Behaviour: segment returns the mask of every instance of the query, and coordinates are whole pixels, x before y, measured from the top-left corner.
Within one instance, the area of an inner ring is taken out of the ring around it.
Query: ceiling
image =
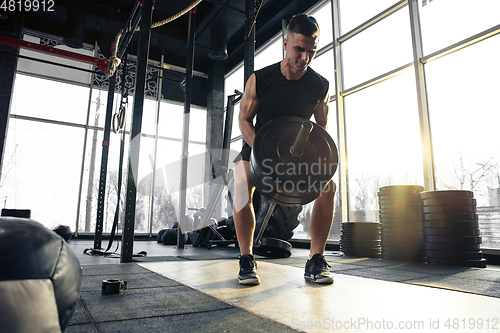
[[[52,11],[32,11],[26,12],[23,27],[56,36],[63,36],[66,25],[67,12],[76,11],[82,13],[85,17],[85,26],[84,43],[92,45],[97,41],[101,47],[114,38],[117,32],[125,27],[136,0],[56,0]],[[209,59],[211,30],[215,25],[223,25],[227,31],[227,43],[228,57],[225,61],[225,71],[228,72],[242,61],[244,57],[244,46],[245,0],[203,0],[197,7],[195,18],[196,22],[195,41],[195,53],[194,70],[207,73],[214,60]],[[151,33],[149,58],[159,61],[162,54],[166,63],[186,68],[187,39],[188,33],[189,13],[175,20],[158,28],[152,29]],[[306,11],[321,0],[263,0],[255,25],[256,31],[256,49],[261,45],[281,31],[282,19],[288,19],[294,14]],[[176,14],[190,5],[191,0],[156,0],[153,13],[153,22],[161,21]],[[139,40],[137,32],[132,41],[132,54],[136,53],[136,48]]]

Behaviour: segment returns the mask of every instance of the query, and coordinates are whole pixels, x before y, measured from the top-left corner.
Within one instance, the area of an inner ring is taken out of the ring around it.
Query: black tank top
[[[329,83],[326,79],[314,71],[312,68],[308,67],[306,72],[299,80],[289,80],[284,77],[280,69],[280,63],[276,63],[255,72],[256,80],[256,92],[257,96],[260,100],[260,107],[258,111],[255,128],[257,132],[262,125],[272,119],[284,116],[294,116],[306,119],[310,119],[316,107],[325,97],[328,91]]]

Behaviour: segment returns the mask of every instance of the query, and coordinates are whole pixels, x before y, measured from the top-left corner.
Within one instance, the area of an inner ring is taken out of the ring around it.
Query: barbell
[[[263,125],[257,133],[254,139],[249,166],[250,177],[255,187],[265,198],[269,199],[272,203],[268,210],[264,221],[254,241],[254,247],[260,247],[262,236],[269,220],[276,205],[291,206],[304,205],[316,199],[326,187],[336,171],[338,163],[338,153],[336,145],[328,133],[320,126],[312,122],[296,117],[281,117],[272,120]],[[291,246],[286,241],[283,246]]]
[[[250,177],[257,190],[266,198],[278,204],[288,206],[304,205],[311,202],[319,196],[335,173],[338,165],[338,154],[336,145],[328,133],[320,126],[313,122],[296,117],[280,117],[267,122],[257,133],[254,140],[250,161]]]

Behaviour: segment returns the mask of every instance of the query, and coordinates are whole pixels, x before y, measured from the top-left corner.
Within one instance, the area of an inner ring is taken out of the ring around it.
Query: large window
[[[410,184],[423,184],[421,156],[422,157],[416,96],[414,92],[414,78],[412,71],[404,74],[348,96],[345,99],[346,117],[347,151],[349,162],[349,196],[352,220],[373,222],[378,221],[378,207],[377,194],[379,187],[391,185]],[[386,92],[391,92],[389,97]]]
[[[370,0],[339,0],[341,16],[341,34],[345,34],[378,14],[397,2],[396,0],[380,0],[376,1]]]
[[[500,222],[500,150],[498,146],[498,125],[500,121],[500,107],[497,96],[500,86],[500,65],[498,61],[500,37],[497,36],[468,48],[427,64],[427,81],[428,85],[436,176],[436,185],[439,190],[455,189],[473,191],[477,204],[483,243],[487,247],[500,247],[500,231],[497,226]],[[468,64],[464,69],[464,64]]]
[[[500,20],[498,14],[500,11],[500,1],[494,0],[482,0],[478,1],[460,0],[436,0],[420,8],[422,31],[423,47],[426,55],[437,51],[500,24]],[[418,4],[421,5],[421,0]]]
[[[101,177],[101,165],[107,104],[107,86],[91,89],[85,82],[63,81],[65,72],[71,77],[71,70],[59,69],[57,78],[46,79],[45,72],[35,71],[37,76],[17,74],[15,83],[0,191],[4,208],[30,209],[32,218],[51,228],[67,224],[73,231],[93,233],[96,225],[99,188]],[[141,132],[141,148],[139,154],[139,168],[133,172],[137,188],[135,231],[139,233],[155,232],[171,225],[178,219],[178,206],[180,167],[174,172],[166,172],[171,164],[180,164],[183,115],[183,107],[161,101],[160,116],[157,122],[158,110],[158,100],[148,96],[144,102]],[[125,209],[131,122],[133,114],[133,95],[128,100],[124,142],[124,157],[120,162],[120,148],[123,134],[110,133],[103,215],[103,232],[110,232],[118,202],[118,192],[119,166],[122,161],[122,175],[119,220],[123,220]],[[206,128],[206,110],[193,107],[191,111],[189,148],[191,155],[198,155],[205,152]],[[204,159],[192,164],[188,177],[194,179],[198,188],[196,193],[202,195]],[[115,94],[112,109],[113,114],[119,111],[120,94]],[[28,71],[33,65],[23,60],[18,70]]]
[[[412,61],[412,50],[409,17],[407,8],[400,10],[383,20],[370,27],[366,30],[343,43],[343,54],[344,80],[345,88],[350,88],[356,85],[395,69]]]
[[[11,118],[9,124],[9,133],[7,139],[0,188],[0,196],[3,208],[30,209],[32,218],[51,228],[61,225],[68,225],[75,231],[75,214],[78,203],[78,193],[83,142],[83,128]],[[14,100],[14,104],[22,94],[18,88]]]

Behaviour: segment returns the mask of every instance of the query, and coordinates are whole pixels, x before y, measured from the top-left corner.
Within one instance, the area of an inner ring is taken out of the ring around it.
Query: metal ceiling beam
[[[58,6],[64,7],[68,9],[77,11],[94,16],[98,18],[115,22],[122,24],[126,22],[127,18],[130,14],[130,9],[117,8],[115,4],[103,4],[102,1],[97,1],[97,2],[85,0],[80,0],[76,1],[72,0],[58,0],[54,3]]]
[[[221,3],[219,0],[205,0],[206,2],[214,4],[223,8],[225,8],[244,15],[246,14],[245,11],[239,9],[232,6],[230,6],[226,4]]]
[[[60,57],[81,62],[97,66],[103,73],[106,73],[109,62],[110,61],[106,59],[102,59],[81,54],[63,50],[44,45],[34,43],[11,37],[0,35],[0,44],[2,44],[14,47],[26,49],[42,53]]]

